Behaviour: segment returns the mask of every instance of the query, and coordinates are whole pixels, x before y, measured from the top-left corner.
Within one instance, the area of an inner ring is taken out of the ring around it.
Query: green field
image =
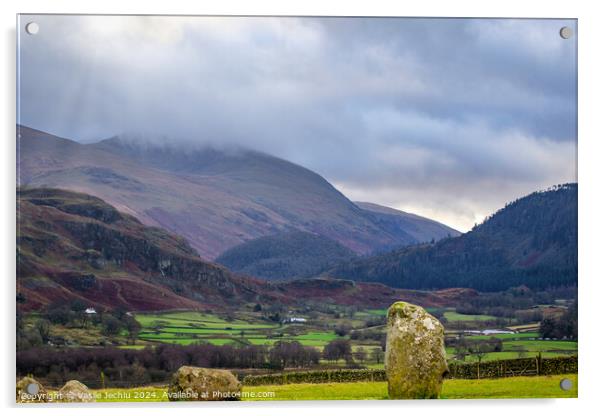
[[[529,377],[517,377],[497,379],[475,380],[445,380],[443,387],[441,399],[528,398],[577,398],[578,384],[577,374],[568,375]],[[379,400],[387,399],[387,382],[357,382],[355,383],[297,384],[243,387],[243,394],[252,395],[268,395],[273,397],[247,397],[242,399],[247,401],[264,400]],[[126,401],[130,402],[155,401],[168,401],[164,394],[166,387],[141,387],[143,388],[94,390],[99,402],[111,402]],[[568,391],[561,390],[559,386],[560,381],[565,378],[572,380],[573,388]]]
[[[489,315],[471,315],[461,314],[454,311],[445,311],[444,316],[448,322],[464,322],[487,321],[496,320],[497,318],[493,316]]]
[[[512,398],[559,397],[577,397],[577,375],[567,375],[565,376],[535,377],[519,377],[498,379],[476,380],[446,380],[444,383],[441,398],[446,399]],[[387,382],[359,382],[357,383],[304,384],[293,384],[278,386],[263,386],[247,387],[243,390],[256,393],[260,392],[271,391],[275,392],[275,397],[262,400],[350,400],[387,399]],[[566,392],[560,389],[559,384],[564,377],[573,380],[573,389]]]
[[[263,344],[270,345],[277,341],[271,338],[272,332],[283,328],[276,324],[255,321],[251,322],[239,319],[225,319],[213,314],[189,311],[187,312],[176,312],[157,314],[137,314],[136,318],[142,326],[142,330],[139,334],[139,339],[145,342],[158,343],[168,343],[186,345],[202,342],[218,345],[233,344],[237,345],[252,344],[259,345]]]
[[[481,359],[485,361],[532,357],[537,357],[540,353],[543,358],[549,358],[576,354],[578,349],[578,343],[574,341],[565,341],[543,340],[537,339],[540,334],[534,333],[520,333],[516,334],[499,334],[491,336],[477,335],[479,336],[468,336],[467,339],[472,340],[484,340],[492,338],[497,338],[503,340],[503,350],[500,352],[491,352],[484,355]],[[454,359],[455,349],[448,346],[446,349],[448,361]],[[479,361],[477,357],[473,355],[469,355],[465,358],[465,362],[472,362]]]
[[[492,337],[500,339],[504,341],[511,340],[529,340],[531,339],[536,340],[540,337],[539,333],[535,332],[522,332],[524,333],[505,334],[483,335],[470,335],[470,339],[475,340],[486,340]]]
[[[574,352],[527,352],[521,355],[517,352],[509,351],[504,351],[500,352],[495,352],[487,353],[482,357],[482,361],[490,361],[510,359],[523,358],[532,358],[537,357],[540,353],[543,358],[551,358],[570,355],[574,354]],[[469,362],[477,362],[478,358],[472,355],[468,355],[463,362],[471,363]]]
[[[178,312],[147,314],[139,314],[135,316],[142,328],[139,334],[139,340],[148,343],[166,343],[184,345],[202,342],[218,345],[232,344],[237,345],[272,345],[279,341],[297,341],[307,346],[322,348],[329,342],[340,337],[331,330],[324,330],[310,326],[295,324],[283,324],[267,322],[252,315],[243,318],[227,320],[216,315],[190,311],[188,312]],[[376,315],[379,310],[371,311],[365,315]]]
[[[159,314],[136,314],[136,318],[143,327],[151,327],[155,325],[165,325],[169,327],[182,328],[215,328],[220,329],[224,328],[241,329],[245,329],[249,327],[249,322],[236,319],[229,321],[212,314],[190,311],[188,312],[178,312]],[[260,328],[269,328],[273,325],[265,324],[254,324],[253,327]]]
[[[534,340],[528,340],[524,341],[505,341],[503,344],[505,350],[524,348],[528,351],[569,351],[573,352],[577,350],[577,342],[572,341]]]
[[[191,311],[165,313],[137,314],[136,318],[143,326],[138,338],[142,344],[130,348],[139,348],[145,345],[163,343],[186,345],[197,343],[209,343],[215,345],[263,345],[270,346],[279,341],[297,341],[304,345],[321,349],[334,339],[349,339],[349,336],[342,337],[335,334],[333,329],[326,329],[310,324],[281,324],[264,320],[258,314],[246,313],[228,319],[214,314]],[[543,357],[552,357],[577,353],[577,342],[568,341],[540,340],[537,332],[485,335],[466,335],[469,340],[486,340],[493,337],[502,340],[503,348],[501,352],[491,352],[480,358],[484,361],[536,356],[541,353]],[[316,321],[328,320],[331,328],[343,324],[360,330],[385,331],[383,326],[364,328],[362,319],[367,320],[387,313],[387,309],[370,309],[356,312],[351,319],[349,316],[340,318],[325,317]],[[444,313],[448,320],[466,323],[480,323],[496,318],[486,315],[464,315],[448,309]],[[354,353],[361,345],[367,352],[379,347],[379,341],[371,339],[351,340]],[[383,364],[377,364],[368,358],[364,365],[370,368],[382,368]],[[449,360],[455,359],[455,349],[447,347],[447,356]],[[465,359],[466,363],[476,361],[478,357],[469,355]]]

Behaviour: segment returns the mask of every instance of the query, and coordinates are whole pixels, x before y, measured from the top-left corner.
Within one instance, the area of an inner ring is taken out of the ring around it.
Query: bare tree
[[[377,364],[379,364],[382,362],[383,362],[384,357],[384,353],[382,349],[382,348],[379,347],[377,348],[372,349],[372,357],[373,361]]]
[[[364,348],[360,346],[356,351],[354,355],[355,355],[355,357],[359,362],[363,364],[366,359],[367,354],[365,349]]]

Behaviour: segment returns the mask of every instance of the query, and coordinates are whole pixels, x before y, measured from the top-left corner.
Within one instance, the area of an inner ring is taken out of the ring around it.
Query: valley
[[[107,318],[114,315],[107,312],[89,317],[86,324],[75,318],[61,324],[49,324],[47,336],[49,343],[61,347],[77,348],[86,347],[115,347],[123,349],[153,349],[162,345],[181,346],[208,345],[241,348],[255,346],[269,349],[276,345],[297,343],[315,350],[322,357],[317,365],[325,368],[354,366],[377,369],[383,369],[384,324],[386,309],[364,309],[331,305],[296,307],[278,307],[255,304],[247,304],[226,314],[209,311],[169,311],[161,313],[132,313],[126,320],[136,321],[134,325],[125,324],[111,333],[106,330]],[[433,315],[440,316],[446,327],[447,358],[449,362],[470,362],[533,357],[547,358],[574,355],[577,351],[577,342],[566,336],[561,339],[531,329],[518,331],[512,329],[516,324],[524,322],[516,318],[507,319],[488,315],[459,314],[454,307],[428,308]],[[25,319],[24,330],[36,328],[41,320],[53,320],[53,314],[34,314]],[[332,343],[346,345],[348,352],[337,358],[326,358],[325,349]],[[546,317],[559,317],[567,310],[561,306],[546,306]]]
[[[444,325],[446,362],[455,365],[501,363],[518,360],[574,359],[578,351],[576,269],[576,184],[560,185],[511,202],[469,232],[461,235],[448,227],[425,218],[366,202],[351,202],[317,174],[269,155],[246,151],[224,152],[206,149],[185,153],[169,148],[144,147],[116,138],[85,146],[21,126],[21,185],[17,189],[17,375],[33,374],[51,388],[75,377],[94,389],[124,391],[133,386],[164,385],[179,366],[187,364],[231,369],[238,377],[304,371],[384,370],[386,308],[399,299],[422,306]],[[303,386],[295,396],[285,386],[278,391],[285,398],[316,397],[313,387]],[[355,398],[354,387],[339,383],[330,390],[344,398]],[[366,387],[381,392],[382,386],[376,382]],[[447,386],[459,385],[459,380],[448,380]]]

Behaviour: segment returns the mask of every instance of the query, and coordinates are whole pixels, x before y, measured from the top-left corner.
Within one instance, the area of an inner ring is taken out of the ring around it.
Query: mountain
[[[430,242],[432,239],[436,241],[444,238],[459,236],[461,233],[454,229],[445,225],[430,219],[402,211],[372,203],[366,202],[353,202],[359,207],[373,216],[375,222],[385,228],[397,228],[402,229],[412,237],[417,242]]]
[[[298,231],[293,231],[269,236],[262,237],[244,243],[228,250],[215,260],[234,271],[267,279],[285,279],[295,277],[306,277],[315,276],[343,261],[354,259],[356,255],[349,249],[335,241],[319,235]]]
[[[438,238],[449,233],[449,228],[420,220],[409,216],[403,223],[361,208],[349,200],[318,174],[287,161],[262,153],[246,150],[219,150],[207,148],[187,148],[172,146],[166,139],[161,146],[123,138],[114,138],[91,144],[82,144],[23,126],[18,126],[18,179],[21,186],[62,188],[97,196],[124,212],[134,216],[147,225],[161,227],[186,238],[203,258],[214,259],[228,249],[250,240],[265,236],[296,230],[317,234],[336,241],[358,254],[366,254]]]
[[[514,286],[525,285],[531,288],[544,288],[552,286],[573,285],[577,284],[577,183],[558,186],[523,197],[507,205],[471,231],[458,237],[444,239],[434,244],[419,245],[401,249],[388,253],[344,263],[328,271],[328,275],[360,281],[380,282],[395,287],[417,289],[432,289],[454,287],[465,287],[485,291],[503,290]]]
[[[273,283],[232,273],[224,267],[202,260],[184,238],[155,227],[146,226],[129,214],[121,212],[97,197],[67,190],[44,188],[17,188],[17,291],[20,310],[37,311],[52,303],[70,301],[77,298],[90,306],[112,309],[117,307],[132,311],[153,311],[171,309],[239,309],[249,303],[268,303],[297,304],[301,302],[327,302],[331,304],[357,305],[382,308],[399,299],[418,302],[427,306],[446,306],[458,299],[459,294],[421,292],[395,289],[377,283],[357,283],[352,281],[326,278],[307,279]]]

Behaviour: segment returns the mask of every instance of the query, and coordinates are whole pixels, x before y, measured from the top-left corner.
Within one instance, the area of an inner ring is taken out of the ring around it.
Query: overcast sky
[[[20,123],[78,141],[90,142],[125,133],[151,137],[169,137],[172,142],[243,146],[279,156],[317,171],[353,200],[374,202],[431,217],[465,232],[508,201],[554,184],[576,180],[576,36],[564,41],[558,34],[563,25],[576,29],[575,21],[547,20],[264,18],[36,16],[23,16],[20,31]],[[41,26],[38,35],[26,35],[22,27],[34,19]]]

